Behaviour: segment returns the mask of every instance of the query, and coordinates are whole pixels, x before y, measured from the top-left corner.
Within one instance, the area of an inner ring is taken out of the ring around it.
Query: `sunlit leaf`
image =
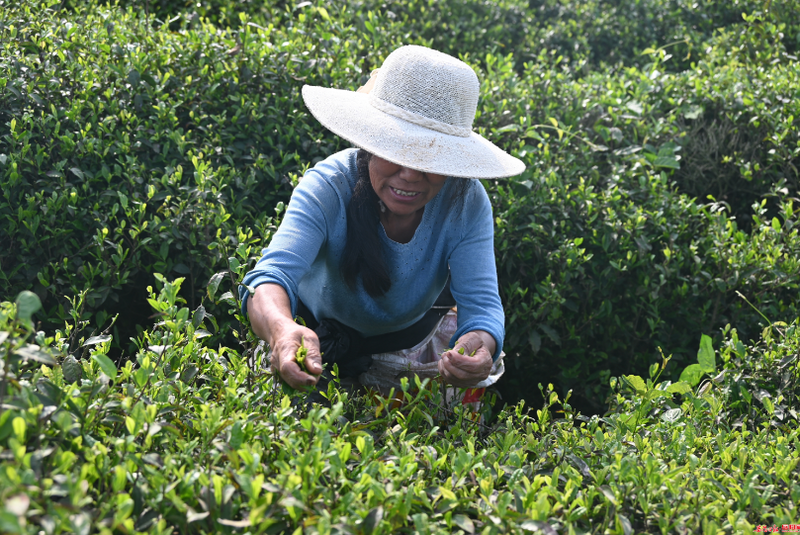
[[[634,375],[627,375],[622,377],[627,383],[630,386],[638,393],[644,393],[647,389],[646,384],[642,378],[638,376]]]
[[[209,298],[213,301],[215,300],[216,293],[218,289],[221,282],[227,274],[227,271],[223,271],[217,273],[213,275],[209,281],[207,289],[208,294]]]
[[[25,290],[19,293],[16,299],[17,313],[18,317],[25,320],[30,320],[33,314],[41,308],[42,304],[38,296],[33,292]]]
[[[57,363],[55,359],[49,354],[43,351],[37,345],[28,345],[16,350],[14,354],[21,357],[26,360],[39,362],[51,366],[55,366]]]
[[[692,387],[696,386],[698,384],[705,373],[702,367],[698,364],[691,364],[684,369],[680,376],[680,381],[686,383]]]
[[[191,523],[202,520],[209,516],[210,512],[196,512],[192,509],[188,509],[186,517],[187,519],[187,523]]]
[[[117,376],[117,368],[113,361],[105,355],[100,353],[96,353],[92,355],[92,359],[97,363],[103,373],[110,378],[113,379]]]
[[[110,341],[114,338],[112,335],[100,335],[91,337],[82,344],[82,347],[91,346]]]
[[[716,370],[715,353],[713,347],[711,338],[706,335],[701,335],[701,341],[697,356],[697,360],[700,367],[707,373],[712,373]]]
[[[474,525],[472,521],[468,516],[461,514],[457,514],[452,517],[453,521],[456,525],[467,533],[471,534],[475,533],[475,529]]]
[[[667,387],[667,392],[675,394],[686,394],[691,392],[691,386],[686,382],[682,381],[678,381],[678,382],[671,384]]]

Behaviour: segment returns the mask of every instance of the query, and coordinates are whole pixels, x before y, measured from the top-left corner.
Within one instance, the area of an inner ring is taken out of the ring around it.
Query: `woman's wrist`
[[[272,346],[294,323],[291,313],[291,308],[288,295],[282,286],[272,283],[266,283],[258,286],[248,300],[247,307],[252,328],[256,335]]]
[[[482,330],[476,330],[468,332],[467,335],[473,335],[477,336],[480,340],[480,344],[487,350],[490,355],[494,355],[497,348],[497,344],[495,339],[489,332]]]

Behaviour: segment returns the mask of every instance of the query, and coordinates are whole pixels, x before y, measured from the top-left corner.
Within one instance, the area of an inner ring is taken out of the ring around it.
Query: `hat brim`
[[[307,107],[318,121],[329,130],[360,148],[391,162],[421,171],[455,177],[483,179],[488,178],[504,178],[517,175],[524,171],[525,164],[474,132],[468,137],[459,137],[438,132],[390,115],[373,107],[369,102],[369,95],[350,91],[306,85],[302,89],[302,94]]]

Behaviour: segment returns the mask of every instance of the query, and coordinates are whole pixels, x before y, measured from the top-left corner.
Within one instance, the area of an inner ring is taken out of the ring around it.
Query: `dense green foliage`
[[[0,304],[0,531],[14,533],[230,533],[563,532],[735,532],[799,521],[797,415],[800,390],[800,234],[800,97],[798,1],[593,0],[340,2],[138,0],[106,5],[80,0],[0,0],[0,300],[17,300]],[[329,388],[327,409],[282,396],[263,369],[233,289],[272,236],[294,185],[307,167],[347,145],[309,118],[299,94],[304,83],[354,89],[398,44],[425,44],[465,58],[483,82],[476,130],[526,162],[528,170],[515,179],[484,182],[494,205],[500,289],[507,315],[507,373],[499,387],[504,400],[543,408],[529,413],[518,403],[474,424],[469,414],[444,402],[438,384],[408,391],[404,408]]]
[[[798,74],[794,67],[799,25],[790,15],[791,2],[732,16],[736,4],[708,2],[695,7],[664,2],[553,4],[426,2],[386,8],[364,4],[201,3],[197,11],[179,11],[181,4],[154,1],[149,13],[73,5],[69,11],[42,3],[4,4],[0,72],[0,121],[9,128],[0,138],[3,225],[0,231],[0,289],[7,297],[30,288],[43,299],[45,325],[57,328],[66,317],[66,297],[87,290],[84,313],[98,330],[119,312],[113,331],[118,349],[133,351],[128,338],[148,324],[149,309],[140,288],[152,283],[152,271],[187,277],[183,292],[192,307],[201,304],[206,284],[239,244],[264,246],[274,228],[275,205],[288,199],[293,181],[309,165],[345,145],[307,117],[298,94],[303,82],[353,88],[399,43],[418,42],[465,54],[482,76],[483,94],[477,125],[480,132],[526,161],[529,170],[512,181],[486,182],[495,203],[501,293],[508,312],[506,350],[517,373],[501,387],[509,400],[539,395],[530,386],[543,379],[576,390],[575,399],[584,410],[602,411],[608,376],[647,368],[661,347],[685,363],[700,333],[712,334],[730,322],[747,338],[756,334],[762,319],[736,295],[741,292],[772,320],[797,318],[797,217],[791,201],[798,188]],[[209,304],[224,337],[230,332],[226,311]],[[629,25],[612,13],[646,13]]]
[[[668,360],[653,365],[647,380],[629,374],[613,381],[614,399],[604,418],[576,416],[569,403],[548,389],[543,408],[528,416],[520,405],[495,416],[491,427],[477,422],[471,412],[445,402],[437,384],[403,390],[403,407],[380,399],[350,395],[329,384],[327,407],[284,396],[269,374],[254,372],[262,365],[249,340],[246,353],[206,346],[208,322],[203,309],[190,310],[178,295],[182,279],[171,282],[158,275],[160,291],[149,288],[149,302],[161,321],[138,338],[135,359],[117,367],[109,356],[110,338],[106,333],[87,339],[77,335],[80,301],[73,302],[73,321],[52,336],[36,331],[30,318],[40,304],[34,293],[22,292],[15,303],[0,303],[0,350],[7,365],[0,392],[4,409],[0,421],[0,528],[5,533],[298,533],[524,533],[533,531],[575,533],[753,532],[756,526],[793,524],[799,515],[800,487],[797,480],[800,436],[796,423],[797,355],[800,350],[800,329],[797,324],[769,327],[758,345],[744,345],[730,329],[717,355],[708,336],[701,341],[696,364],[684,369],[679,382],[659,381]]]
[[[83,314],[102,330],[114,316],[115,351],[134,351],[129,338],[148,325],[149,309],[140,292],[156,271],[186,278],[183,293],[191,307],[201,304],[207,282],[241,243],[258,251],[268,240],[293,183],[306,167],[345,145],[307,116],[298,93],[304,82],[354,89],[396,45],[414,41],[461,54],[477,68],[483,83],[477,130],[526,161],[529,170],[511,181],[486,181],[495,206],[501,293],[508,313],[506,349],[516,373],[500,386],[508,401],[538,395],[531,385],[552,380],[562,393],[574,387],[576,403],[585,411],[603,411],[609,376],[645,370],[663,348],[685,365],[700,333],[713,335],[730,322],[749,340],[760,330],[762,318],[737,295],[743,294],[772,321],[797,318],[797,215],[792,203],[798,187],[800,84],[795,66],[799,35],[794,2],[781,2],[767,10],[754,4],[661,2],[502,3],[304,4],[213,2],[191,8],[166,0],[129,9],[92,7],[76,1],[66,10],[51,2],[4,3],[0,30],[4,35],[0,69],[0,122],[9,128],[0,135],[0,214],[0,293],[10,297],[29,288],[43,299],[45,325],[56,329],[67,317],[66,298],[87,291]],[[232,342],[227,311],[207,302],[225,344]]]

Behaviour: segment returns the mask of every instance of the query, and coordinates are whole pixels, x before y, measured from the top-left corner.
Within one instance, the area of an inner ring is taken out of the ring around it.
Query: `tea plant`
[[[284,396],[258,356],[249,362],[241,350],[205,347],[207,319],[178,296],[182,281],[157,277],[159,289],[150,289],[148,300],[159,321],[137,339],[137,354],[123,364],[108,358],[109,334],[75,340],[71,322],[51,336],[35,330],[31,317],[40,304],[34,293],[21,293],[15,303],[0,303],[0,353],[3,357],[0,429],[0,524],[6,533],[174,533],[462,533],[593,532],[752,531],[756,525],[793,523],[799,502],[797,400],[799,329],[776,324],[757,346],[745,346],[730,329],[720,353],[724,373],[694,392],[689,383],[658,382],[667,360],[653,366],[648,381],[632,375],[615,382],[611,410],[604,416],[582,417],[550,387],[542,389],[545,405],[529,414],[521,404],[501,411],[489,426],[476,422],[464,407],[446,405],[437,383],[403,382],[398,404],[390,398],[355,395],[331,382],[323,393],[329,407]],[[734,362],[756,352],[781,360],[781,366],[745,371]],[[742,397],[743,374],[761,377],[760,405]],[[716,358],[709,338],[703,338],[698,358],[708,372]]]

